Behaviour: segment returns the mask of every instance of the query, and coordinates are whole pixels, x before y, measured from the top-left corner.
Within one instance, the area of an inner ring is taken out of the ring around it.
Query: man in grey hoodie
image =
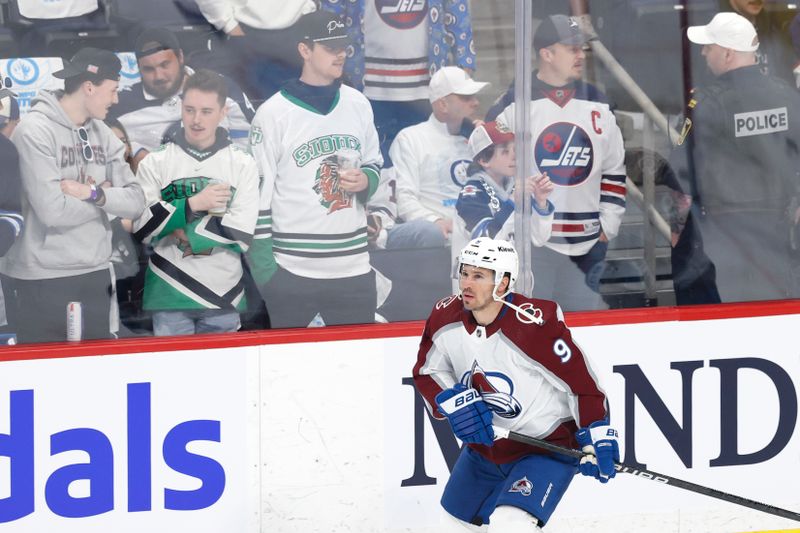
[[[144,209],[144,195],[124,157],[124,145],[103,122],[110,107],[116,103],[120,63],[112,52],[84,47],[53,76],[65,79],[63,91],[43,91],[33,100],[31,110],[21,121],[11,138],[19,152],[22,181],[22,212],[27,225],[0,264],[0,271],[13,288],[13,294],[6,294],[9,319],[21,342],[62,341],[66,338],[66,311],[68,302],[81,301],[83,338],[108,338],[110,334],[109,318],[114,282],[110,266],[111,246],[110,215],[128,219],[136,219]]]

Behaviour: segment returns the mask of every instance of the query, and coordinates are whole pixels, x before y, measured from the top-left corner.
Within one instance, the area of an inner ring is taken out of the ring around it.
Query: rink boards
[[[178,529],[200,532],[436,532],[440,494],[459,447],[446,425],[433,425],[409,381],[422,324],[412,324],[193,338],[11,349],[0,353],[0,530],[7,532],[169,532]],[[724,312],[677,318],[656,310],[626,323],[630,315],[590,314],[567,318],[576,325],[574,332],[610,398],[614,424],[620,429],[624,461],[737,495],[800,511],[800,441],[797,428],[800,349],[795,339],[800,326],[800,314],[737,316],[726,307]],[[688,531],[723,532],[790,529],[800,524],[630,476],[603,486],[593,480],[577,477],[545,531]],[[798,312],[784,304],[781,312]]]

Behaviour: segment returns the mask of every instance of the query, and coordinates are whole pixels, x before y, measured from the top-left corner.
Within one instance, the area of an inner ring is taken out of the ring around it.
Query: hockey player
[[[508,241],[480,238],[472,240],[460,253],[460,293],[438,301],[427,321],[413,372],[416,387],[435,418],[447,418],[456,436],[466,444],[453,469],[441,499],[447,532],[487,531],[479,526],[489,524],[488,533],[522,533],[538,531],[547,522],[577,471],[605,482],[615,476],[614,461],[619,461],[618,434],[609,424],[607,402],[581,349],[573,340],[559,305],[552,301],[527,298],[512,291],[518,272],[517,253]],[[494,440],[493,424],[573,448],[579,446],[588,454],[580,462],[506,439]]]
[[[265,300],[272,327],[304,327],[321,318],[325,325],[373,322],[376,303],[375,276],[370,267],[365,205],[378,186],[382,160],[370,105],[362,93],[340,83],[348,40],[344,24],[337,16],[325,11],[318,11],[303,17],[301,36],[297,49],[304,62],[301,78],[289,82],[276,94],[259,107],[251,131],[251,144],[262,178],[260,217],[253,248],[249,255],[251,270]]]
[[[598,283],[609,241],[617,235],[625,209],[625,175],[623,139],[613,113],[603,94],[595,87],[581,81],[585,57],[582,47],[589,38],[578,29],[577,22],[563,15],[553,15],[543,20],[534,37],[534,47],[539,57],[539,69],[534,73],[531,108],[531,126],[535,172],[546,172],[555,185],[551,200],[556,207],[551,237],[544,247],[534,249],[533,264],[540,282],[533,294],[543,298],[557,300],[567,310],[586,310],[606,307],[597,291]],[[514,104],[510,104],[496,119],[514,130]],[[493,119],[497,108],[513,102],[513,92],[508,92],[487,116]]]
[[[143,187],[149,206],[134,225],[135,237],[155,244],[145,277],[144,308],[153,311],[153,326],[155,335],[170,335],[238,331],[240,324],[239,312],[246,307],[241,255],[247,251],[253,237],[258,213],[258,175],[255,159],[243,149],[231,143],[225,130],[219,126],[225,116],[226,83],[218,73],[200,69],[187,79],[182,102],[182,128],[171,143],[164,145],[141,162],[137,176]]]

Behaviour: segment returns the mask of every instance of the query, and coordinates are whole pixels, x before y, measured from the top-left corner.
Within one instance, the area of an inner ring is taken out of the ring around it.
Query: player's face
[[[143,85],[146,91],[157,98],[168,98],[178,93],[182,85],[184,77],[183,59],[182,52],[177,53],[172,50],[164,50],[143,57],[138,60]]]
[[[461,291],[464,308],[471,311],[481,311],[485,309],[494,302],[492,295],[494,288],[494,272],[489,269],[467,265],[462,265],[459,278],[459,287]]]
[[[557,79],[567,83],[581,78],[584,68],[585,54],[582,45],[569,45],[557,43],[547,48],[550,51],[548,65]]]
[[[728,53],[727,49],[715,44],[710,44],[706,45],[703,45],[702,54],[705,58],[707,66],[715,76],[722,74],[726,71],[726,68]]]
[[[332,83],[343,75],[343,69],[346,58],[346,48],[343,46],[330,46],[319,43],[314,43],[310,47],[301,42],[301,46],[305,48],[305,54],[301,51],[304,61],[303,73],[301,79],[314,85],[328,85]]]
[[[729,0],[731,7],[740,14],[746,17],[754,17],[760,14],[764,6],[764,0]]]
[[[493,178],[503,178],[515,175],[516,169],[515,144],[513,140],[509,142],[500,144],[495,146],[494,154],[485,165],[484,167]]]
[[[85,82],[84,86],[86,91],[86,96],[85,103],[88,114],[91,118],[102,120],[106,118],[109,109],[118,102],[118,81],[110,80],[105,79],[98,86],[90,82]]]
[[[215,142],[217,128],[225,116],[226,109],[219,101],[217,93],[203,91],[196,89],[191,89],[183,94],[182,105],[182,121],[184,126],[186,139],[189,144],[201,150],[208,148]]]

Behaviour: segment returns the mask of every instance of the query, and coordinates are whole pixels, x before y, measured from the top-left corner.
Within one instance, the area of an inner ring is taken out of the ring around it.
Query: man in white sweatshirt
[[[299,76],[302,65],[298,60],[296,51],[297,35],[297,23],[302,16],[316,10],[316,2],[312,0],[196,0],[198,7],[208,21],[230,38],[221,53],[226,59],[221,63],[228,67],[227,73],[239,81],[247,95],[256,100],[265,100],[280,89],[284,82]],[[235,73],[230,69],[239,69]]]
[[[388,235],[386,248],[445,246],[451,234],[456,202],[459,194],[467,179],[467,168],[473,159],[466,140],[470,132],[463,129],[465,119],[470,119],[476,111],[479,103],[476,94],[489,84],[475,81],[460,67],[446,66],[437,71],[430,80],[429,95],[433,110],[428,120],[401,130],[389,150],[397,183],[397,202],[398,214],[406,222],[394,226]]]

